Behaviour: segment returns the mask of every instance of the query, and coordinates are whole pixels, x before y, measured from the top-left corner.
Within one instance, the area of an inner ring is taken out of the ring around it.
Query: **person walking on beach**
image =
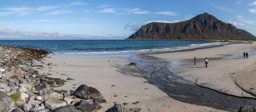
[[[246,58],[248,58],[248,52],[246,52]]]
[[[205,58],[205,66],[207,69],[208,62],[208,58],[206,56]]]
[[[244,59],[246,57],[246,53],[244,51],[243,53]]]
[[[196,57],[194,57],[194,65],[196,65]]]

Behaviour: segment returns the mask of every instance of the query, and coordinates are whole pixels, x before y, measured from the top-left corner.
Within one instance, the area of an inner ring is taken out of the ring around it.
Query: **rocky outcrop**
[[[13,105],[12,106],[12,101],[10,97],[5,93],[1,91],[0,92],[0,111],[2,112],[6,112],[11,109]]]
[[[88,99],[92,99],[97,101],[101,103],[105,103],[107,101],[103,99],[103,97],[100,92],[96,89],[92,87],[90,87],[86,85],[81,85],[75,90],[74,94],[76,97],[81,98],[86,100]]]
[[[20,47],[6,46],[0,46],[1,53],[0,54],[0,61],[3,66],[7,66],[11,67],[12,66],[23,65],[29,62],[31,62],[31,59],[40,60],[48,54],[48,52],[42,49],[33,49]]]
[[[207,13],[205,13],[197,16],[189,20],[175,23],[166,23],[152,22],[142,26],[139,30],[126,39],[129,40],[194,40],[213,39],[242,39],[255,38],[255,36],[244,30],[238,29],[234,26],[230,24],[225,23],[211,15]]]

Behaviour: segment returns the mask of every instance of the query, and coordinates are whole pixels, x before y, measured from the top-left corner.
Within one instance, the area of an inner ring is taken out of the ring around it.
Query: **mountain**
[[[255,38],[255,36],[248,32],[244,30],[238,29],[234,26],[230,24],[225,23],[211,15],[207,13],[203,13],[189,20],[176,23],[166,23],[152,22],[142,26],[139,30],[126,39],[129,40],[194,40],[215,39],[242,39]]]

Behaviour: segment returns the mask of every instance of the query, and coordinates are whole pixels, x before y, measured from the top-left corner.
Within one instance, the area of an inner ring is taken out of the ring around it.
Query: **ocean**
[[[226,42],[201,41],[184,41],[162,40],[1,40],[0,45],[5,45],[22,47],[33,48],[44,49],[50,52],[55,55],[69,56],[92,57],[126,57],[134,54],[141,53],[159,52],[166,51],[172,51],[176,50],[189,49],[201,47],[213,46],[217,45],[226,44]]]

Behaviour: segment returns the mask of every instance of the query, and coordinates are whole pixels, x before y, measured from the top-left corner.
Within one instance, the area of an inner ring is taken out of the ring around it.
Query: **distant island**
[[[193,18],[189,20],[175,23],[168,23],[152,22],[142,26],[139,30],[126,39],[127,40],[199,40],[216,39],[214,40],[221,39],[250,39],[255,38],[255,36],[248,32],[244,30],[236,28],[236,27],[231,24],[226,23],[207,13],[203,13],[203,14],[198,15]]]

